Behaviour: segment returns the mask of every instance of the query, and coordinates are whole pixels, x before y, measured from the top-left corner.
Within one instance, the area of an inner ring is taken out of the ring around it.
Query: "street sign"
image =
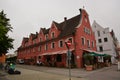
[[[67,48],[69,49],[71,45],[71,43],[69,39],[67,42],[65,42]]]
[[[71,59],[71,53],[72,55],[71,51],[68,50],[67,53],[67,57],[70,61]]]

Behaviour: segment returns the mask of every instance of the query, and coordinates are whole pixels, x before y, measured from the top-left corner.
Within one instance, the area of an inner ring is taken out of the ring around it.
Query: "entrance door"
[[[71,67],[75,67],[75,57],[73,53],[72,52],[71,59]]]

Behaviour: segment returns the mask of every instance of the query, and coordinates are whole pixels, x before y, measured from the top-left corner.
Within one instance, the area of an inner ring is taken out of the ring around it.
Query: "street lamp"
[[[69,49],[70,49],[71,43],[69,39],[67,42],[65,42],[67,49],[68,49],[67,54],[68,61],[69,73],[69,80],[71,80],[71,61],[70,63],[71,59],[71,53]]]

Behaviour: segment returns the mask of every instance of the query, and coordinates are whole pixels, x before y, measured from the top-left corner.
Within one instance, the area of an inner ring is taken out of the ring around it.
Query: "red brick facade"
[[[65,42],[68,40],[70,40],[72,44],[70,47],[71,53],[72,51],[71,63],[72,65],[77,67],[80,68],[83,66],[82,55],[83,57],[84,49],[96,50],[96,45],[94,34],[93,34],[89,20],[89,17],[87,13],[84,9],[80,9],[80,14],[76,16],[69,19],[65,18],[64,17],[64,21],[60,23],[53,21],[51,26],[49,29],[41,28],[39,33],[34,34],[30,34],[29,38],[23,38],[23,40],[21,45],[18,49],[18,59],[24,59],[26,63],[32,64],[36,64],[37,60],[40,60],[46,66],[66,67],[67,67],[68,61],[67,62],[67,57],[66,52],[67,54],[67,49],[65,45]]]

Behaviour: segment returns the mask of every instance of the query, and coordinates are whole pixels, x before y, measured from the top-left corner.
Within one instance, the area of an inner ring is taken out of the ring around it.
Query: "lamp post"
[[[68,50],[67,53],[68,64],[69,70],[69,80],[71,80],[71,61],[70,63],[71,59],[71,53],[69,49],[71,45],[71,43],[72,42],[69,41],[65,42],[65,43]]]

